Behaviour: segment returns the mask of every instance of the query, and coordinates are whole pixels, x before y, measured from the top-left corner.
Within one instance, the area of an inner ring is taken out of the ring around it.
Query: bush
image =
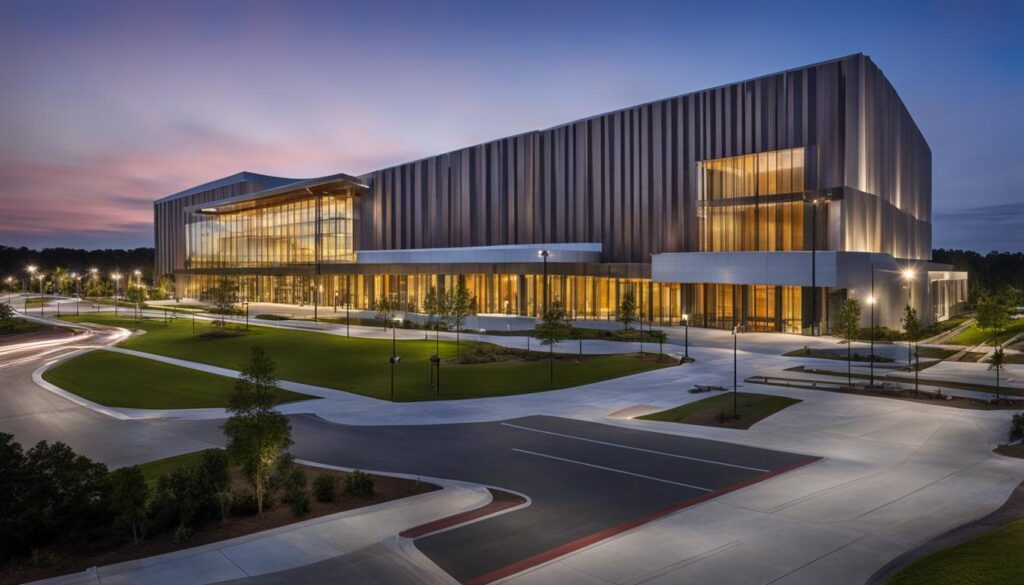
[[[110,486],[107,467],[76,453],[65,444],[42,441],[26,452],[20,469],[4,470],[3,475],[21,478],[20,485],[14,485],[16,521],[13,525],[4,522],[4,532],[19,536],[14,546],[24,551],[47,545],[56,537],[86,539],[111,525]]]
[[[232,515],[243,516],[251,516],[256,514],[258,510],[258,505],[255,497],[250,491],[236,491],[231,493],[230,502],[230,511]]]
[[[297,491],[286,493],[286,500],[295,516],[300,517],[310,513],[310,503],[309,496],[304,488]]]
[[[336,501],[337,497],[337,480],[336,476],[330,473],[321,473],[315,478],[313,486],[313,491],[315,499],[321,503],[327,503]]]
[[[1024,440],[1024,414],[1014,414],[1011,421],[1011,426],[1009,434],[1009,441],[1012,443]]]
[[[369,498],[373,496],[375,492],[374,489],[373,478],[368,474],[359,470],[355,470],[346,475],[346,483],[345,490],[347,494],[358,497]]]
[[[175,469],[159,477],[152,507],[154,524],[159,530],[175,526],[175,539],[187,539],[196,523],[215,517],[221,509],[215,494],[210,492],[203,476],[201,466]]]
[[[111,490],[111,503],[115,516],[115,526],[130,533],[134,542],[138,542],[144,535],[144,522],[146,517],[149,488],[144,475],[137,465],[116,470],[110,474]]]

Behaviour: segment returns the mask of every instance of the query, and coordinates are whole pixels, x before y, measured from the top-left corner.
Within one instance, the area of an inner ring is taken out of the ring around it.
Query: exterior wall
[[[219,180],[204,184],[177,194],[166,197],[154,203],[155,276],[168,275],[185,268],[185,208],[191,206],[250,193],[292,182],[295,180],[243,172]]]
[[[833,250],[889,252],[901,258],[930,258],[930,150],[894,90],[868,56],[858,55],[634,107],[544,130],[498,140],[374,172],[363,177],[372,187],[371,195],[361,201],[363,249],[431,248],[560,242],[601,242],[604,262],[649,262],[649,253],[698,251],[696,207],[698,161],[802,146],[813,147],[813,163],[808,170],[805,189],[822,190],[848,186],[873,198],[856,197],[837,221],[845,232],[829,239]]]
[[[882,71],[864,56],[847,70],[846,160],[844,186],[849,188],[844,196],[849,199],[844,220],[844,250],[886,252],[898,258],[925,260],[931,259],[931,150],[909,112]],[[873,202],[855,196],[852,189],[878,198]]]
[[[719,326],[748,316],[789,330],[810,332],[810,322],[827,323],[832,305],[845,295],[863,296],[871,270],[843,266],[842,253],[907,264],[929,260],[931,251],[931,155],[928,145],[890,83],[866,55],[854,55],[793,70],[645,104],[543,130],[530,132],[371,172],[358,179],[370,187],[356,198],[356,261],[250,268],[235,266],[193,270],[185,268],[184,208],[279,187],[294,180],[242,173],[165,198],[155,203],[157,274],[178,273],[189,291],[202,292],[219,274],[238,278],[253,297],[309,302],[323,285],[329,298],[346,296],[355,285],[367,304],[382,290],[413,305],[431,277],[442,283],[446,275],[466,274],[498,310],[534,314],[534,263],[501,262],[498,246],[594,246],[585,256],[551,268],[578,314],[600,316],[613,311],[623,291],[645,286],[650,308],[661,306],[660,318],[670,322],[686,311],[704,316],[704,324]],[[818,295],[802,280],[750,276],[737,255],[726,276],[650,280],[652,255],[700,252],[701,176],[709,161],[754,154],[771,161],[769,153],[798,148],[804,164],[799,188],[743,193],[756,221],[765,220],[775,205],[786,204],[786,219],[776,220],[803,233],[769,249],[756,243],[754,253],[769,253],[764,262],[809,263],[771,254],[837,253],[835,285],[818,282]],[[928,307],[930,290],[959,299],[948,285],[922,282],[906,293],[920,307]],[[891,326],[903,301],[893,300],[880,321]],[[876,287],[891,289],[885,296],[897,299],[901,284],[876,280]],[[445,261],[435,266],[421,266],[422,257]]]

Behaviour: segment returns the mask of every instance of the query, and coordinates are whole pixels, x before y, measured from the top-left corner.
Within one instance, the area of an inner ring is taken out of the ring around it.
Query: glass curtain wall
[[[231,279],[238,288],[239,301],[310,305],[315,302],[324,307],[344,307],[350,303],[353,309],[371,310],[377,300],[384,298],[396,303],[402,311],[421,312],[426,295],[432,286],[442,290],[454,286],[459,276],[424,274],[321,274],[318,279],[315,275],[183,275],[179,276],[179,288],[184,296],[208,300],[213,289],[224,279]],[[661,324],[680,324],[682,312],[681,284],[672,283],[653,283],[647,279],[638,279],[553,274],[548,276],[550,299],[562,301],[570,318],[615,320],[620,303],[627,290],[633,291],[640,312],[650,321]],[[543,274],[468,274],[463,275],[472,294],[476,297],[478,314],[539,316],[543,309]]]
[[[805,186],[805,150],[801,148],[782,150],[698,162],[698,226],[701,251],[791,251],[804,249],[804,225],[805,205],[801,199]]]
[[[351,262],[355,260],[354,244],[353,196],[322,195],[317,197],[309,197],[252,209],[223,213],[193,213],[188,217],[186,225],[186,268],[195,269],[222,268],[263,268],[315,264],[318,255],[321,262]]]

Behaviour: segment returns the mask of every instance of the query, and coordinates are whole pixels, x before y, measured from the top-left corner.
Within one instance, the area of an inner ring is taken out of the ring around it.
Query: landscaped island
[[[251,346],[260,345],[278,363],[280,379],[342,390],[381,399],[390,399],[392,341],[388,339],[369,339],[278,328],[250,326],[248,332],[236,325],[227,325],[228,329],[214,327],[210,321],[196,319],[194,335],[192,319],[177,318],[166,324],[163,319],[133,319],[94,314],[67,320],[145,330],[145,335],[135,336],[121,343],[124,348],[237,370],[247,359]],[[501,396],[577,386],[665,367],[676,363],[651,353],[642,359],[636,354],[585,356],[581,361],[576,354],[554,354],[553,383],[549,379],[548,351],[538,345],[538,351],[527,352],[464,339],[457,345],[454,341],[416,340],[398,340],[396,349],[402,360],[394,369],[394,401],[411,401]],[[62,364],[58,373],[68,379],[96,368],[84,355]],[[430,356],[438,350],[441,358],[441,387],[431,386]],[[223,394],[223,385],[207,379],[200,387],[209,389],[211,396]],[[181,402],[178,408],[193,407],[200,402]],[[146,398],[144,402],[132,402],[133,406],[140,407],[151,399]],[[202,398],[204,405],[215,399]]]

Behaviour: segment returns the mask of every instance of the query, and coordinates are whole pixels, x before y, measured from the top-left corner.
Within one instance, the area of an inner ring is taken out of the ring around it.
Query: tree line
[[[58,247],[36,250],[25,247],[0,246],[0,277],[12,276],[19,278],[25,275],[26,265],[37,265],[49,271],[58,266],[82,274],[94,267],[103,273],[140,269],[149,280],[154,264],[154,247],[142,247],[131,249],[102,249],[90,250]]]

